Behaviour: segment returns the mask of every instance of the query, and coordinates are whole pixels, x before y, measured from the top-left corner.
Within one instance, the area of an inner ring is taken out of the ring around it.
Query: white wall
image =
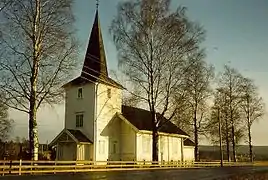
[[[158,158],[160,162],[161,160],[168,161],[172,161],[170,160],[176,161],[180,161],[182,160],[181,151],[181,138],[176,136],[163,135],[159,135],[158,144]],[[151,161],[152,159],[152,135],[147,133],[137,133],[137,160],[140,161],[146,160],[147,161]]]
[[[176,136],[160,135],[159,138],[159,161],[163,160],[166,161],[181,161],[181,138]]]
[[[109,135],[109,157],[108,159],[112,161],[119,161],[121,157],[121,151],[120,146],[121,142],[121,138],[120,134],[121,130],[121,120],[118,118],[114,118],[108,125],[108,132],[105,133],[105,135]]]
[[[65,90],[66,94],[65,107],[65,128],[70,129],[78,129],[82,131],[89,139],[93,141],[93,137],[94,133],[93,128],[94,111],[95,93],[95,84],[91,83],[88,83],[84,85],[83,86],[71,86],[66,88]],[[83,113],[84,117],[83,123],[83,127],[81,128],[76,128],[76,114],[78,113]],[[78,89],[80,88],[82,87],[83,91],[83,97],[82,99],[78,98]]]
[[[77,144],[77,160],[85,160],[85,153],[86,155],[85,150],[85,145],[83,144]]]
[[[132,129],[130,125],[123,121],[119,121],[121,122],[121,142],[120,146],[121,152],[121,159],[125,161],[131,161],[136,160],[136,132]],[[119,131],[118,132],[119,134]]]
[[[93,153],[92,152],[92,146],[94,145],[90,144],[77,144],[77,160],[92,160]]]
[[[76,143],[73,143],[70,142],[66,143],[59,143],[57,149],[58,147],[57,154],[57,160],[64,161],[69,161],[76,160],[76,154],[77,156],[76,151],[77,153],[76,148]]]
[[[136,149],[137,157],[137,161],[144,161],[142,160],[148,161],[152,161],[152,135],[143,133],[137,133],[136,136],[136,142],[137,146]]]
[[[194,161],[194,146],[184,146],[184,161]]]
[[[122,90],[120,89],[109,86],[102,84],[98,84],[96,90],[97,88],[97,96],[96,101],[97,105],[96,116],[96,140],[95,144],[96,152],[95,156],[97,161],[106,161],[109,157],[109,137],[104,135],[102,133],[105,128],[116,112],[121,112],[122,92]],[[111,98],[108,98],[108,88],[112,89],[111,90]]]

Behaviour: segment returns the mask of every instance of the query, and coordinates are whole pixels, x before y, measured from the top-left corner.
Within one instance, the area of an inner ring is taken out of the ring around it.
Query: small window
[[[144,153],[148,153],[150,149],[150,137],[148,136],[142,136],[142,145],[143,151]]]
[[[107,97],[110,98],[111,98],[111,89],[109,89],[111,88],[107,89]]]
[[[176,154],[178,153],[178,139],[177,138],[173,138],[173,143],[172,141],[173,145],[172,144],[173,147],[173,153]]]
[[[78,91],[78,98],[81,99],[83,98],[83,93],[82,88],[79,88]]]
[[[77,114],[76,117],[76,127],[83,127],[83,114]]]
[[[99,154],[104,154],[105,152],[105,141],[103,140],[99,140]]]
[[[113,141],[113,146],[112,153],[115,154],[116,154],[117,150],[117,141]]]

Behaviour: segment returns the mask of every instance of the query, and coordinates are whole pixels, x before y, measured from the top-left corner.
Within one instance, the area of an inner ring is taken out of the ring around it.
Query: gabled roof
[[[195,143],[191,140],[190,139],[186,139],[184,142],[184,146],[195,146]]]
[[[73,80],[64,85],[63,87],[67,87],[69,85],[82,85],[90,82],[92,83],[97,82],[106,84],[115,87],[122,89],[123,89],[123,86],[111,79],[108,75],[107,65],[105,51],[104,46],[98,14],[98,10],[96,10],[96,12],[95,17],[90,36],[83,65],[81,75]]]
[[[80,130],[67,129],[67,131],[69,131],[77,140],[79,142],[94,143],[88,139]]]
[[[151,131],[153,130],[151,120],[151,112],[143,109],[127,106],[122,105],[122,115],[132,124],[138,129],[141,130],[146,130]],[[163,117],[160,120],[160,124],[162,124],[162,125],[159,130],[159,132],[182,135],[189,136],[189,135],[182,130],[170,121]],[[160,114],[157,114],[157,118],[160,118]]]
[[[63,86],[64,88],[70,86],[68,85],[75,86],[79,86],[84,85],[88,83],[93,83],[97,82],[108,85],[114,87],[121,89],[125,89],[124,88],[123,86],[112,79],[108,77],[105,78],[107,79],[97,79],[93,77],[89,76],[90,77],[86,78],[80,76],[76,78],[69,82]]]
[[[79,143],[89,143],[93,144],[93,142],[86,137],[80,130],[67,129],[63,129],[52,141],[49,145],[50,146],[54,146],[59,141],[65,141],[69,139],[69,138],[73,140],[74,142]]]

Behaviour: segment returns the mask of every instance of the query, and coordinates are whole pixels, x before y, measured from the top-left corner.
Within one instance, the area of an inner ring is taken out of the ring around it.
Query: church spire
[[[106,79],[108,76],[107,66],[105,52],[104,47],[101,30],[98,12],[99,1],[97,0],[96,3],[96,10],[95,17],[90,36],[87,49],[83,67],[81,75],[83,78],[96,81],[98,79]]]
[[[99,4],[99,0],[96,0],[96,10],[98,11]]]

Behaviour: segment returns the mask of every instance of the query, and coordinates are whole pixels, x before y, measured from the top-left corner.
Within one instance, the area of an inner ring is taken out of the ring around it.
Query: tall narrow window
[[[117,141],[113,141],[113,146],[112,153],[115,154],[117,153]]]
[[[107,90],[107,97],[110,98],[111,98],[111,89],[109,87]]]
[[[76,117],[76,127],[83,127],[83,114],[77,114]]]
[[[148,153],[150,149],[150,139],[149,138],[151,137],[144,135],[142,137],[142,145],[143,151],[144,153]]]
[[[99,154],[104,154],[105,152],[105,141],[103,140],[99,140]]]
[[[84,89],[80,88],[78,90],[78,98],[81,99],[83,98],[83,91],[82,90]]]
[[[165,148],[165,140],[163,136],[161,137],[160,138],[160,152],[163,153]]]
[[[178,153],[178,138],[173,137],[172,141],[173,145],[172,143],[173,149],[173,153],[176,154]]]

